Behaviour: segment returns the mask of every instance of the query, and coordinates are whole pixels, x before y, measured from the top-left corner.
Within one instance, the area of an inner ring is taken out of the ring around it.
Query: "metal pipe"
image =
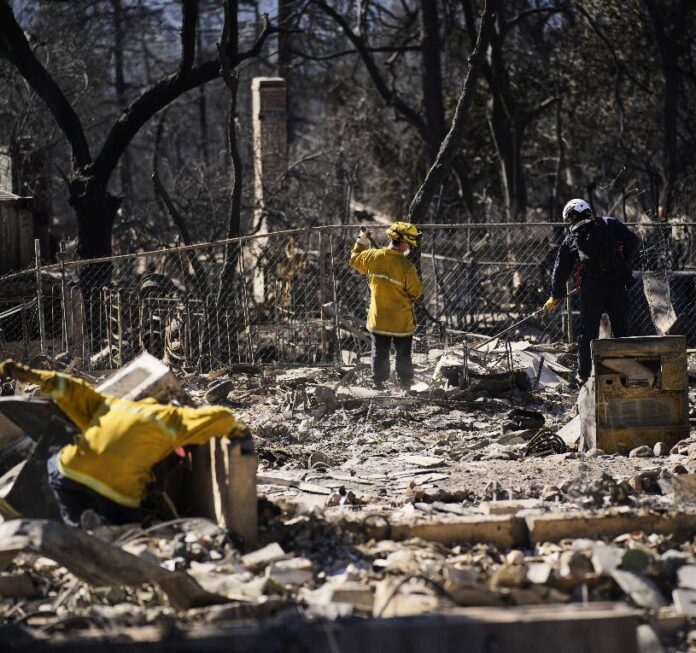
[[[36,281],[37,299],[38,321],[39,328],[40,350],[41,354],[45,356],[46,350],[46,336],[44,310],[42,285],[40,239],[35,239],[34,243],[36,266]]]

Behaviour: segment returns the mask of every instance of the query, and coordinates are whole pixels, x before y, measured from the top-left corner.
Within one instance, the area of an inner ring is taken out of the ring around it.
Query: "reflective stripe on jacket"
[[[168,456],[177,447],[204,443],[213,437],[239,435],[244,425],[236,421],[231,411],[222,407],[193,408],[159,404],[153,399],[131,401],[101,394],[86,382],[60,373],[32,370],[30,382],[37,384],[76,425],[82,432],[76,436],[75,443],[62,448],[58,457],[58,470],[66,477],[121,505],[138,508],[145,494],[153,466]]]
[[[367,320],[367,327],[370,332],[381,335],[403,337],[412,335],[415,329],[412,302],[422,295],[423,288],[415,266],[400,252],[390,249],[367,249],[357,242],[351,252],[350,265],[359,272],[367,276],[371,293],[371,300]]]

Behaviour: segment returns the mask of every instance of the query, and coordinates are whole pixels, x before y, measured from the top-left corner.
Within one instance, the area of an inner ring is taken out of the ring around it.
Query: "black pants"
[[[86,510],[90,509],[97,513],[104,523],[108,525],[119,525],[141,522],[141,510],[120,505],[102,496],[83,485],[65,477],[59,472],[57,465],[58,453],[49,458],[47,465],[49,484],[57,500],[63,521],[70,526],[79,527],[82,513]]]
[[[410,385],[413,379],[413,369],[411,360],[412,336],[398,337],[381,335],[373,333],[371,355],[372,376],[375,383],[383,383],[389,378],[390,368],[390,345],[393,340],[396,352],[396,372],[399,383],[403,386]]]
[[[625,275],[614,273],[603,277],[583,279],[580,296],[581,308],[581,325],[578,340],[578,374],[584,381],[588,378],[591,372],[592,363],[591,358],[591,341],[599,337],[599,327],[602,315],[605,311],[610,319],[613,337],[624,337],[629,335],[630,310]]]

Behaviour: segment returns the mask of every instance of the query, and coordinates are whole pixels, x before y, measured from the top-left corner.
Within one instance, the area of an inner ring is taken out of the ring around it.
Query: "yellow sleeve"
[[[223,407],[211,406],[210,407],[194,408],[185,407],[180,409],[182,424],[181,434],[177,439],[177,446],[184,446],[196,444],[203,444],[214,437],[240,437],[246,425],[237,421],[231,411]]]
[[[417,300],[423,293],[423,286],[418,274],[416,267],[412,265],[408,271],[406,279],[405,290],[411,300]]]
[[[350,266],[362,274],[366,274],[368,273],[366,265],[366,256],[361,254],[370,250],[360,243],[356,242],[352,248],[349,262]]]
[[[37,384],[42,392],[48,395],[54,402],[75,424],[82,432],[86,429],[95,412],[104,401],[105,397],[85,381],[68,375],[50,371],[32,369],[24,376],[28,382]]]

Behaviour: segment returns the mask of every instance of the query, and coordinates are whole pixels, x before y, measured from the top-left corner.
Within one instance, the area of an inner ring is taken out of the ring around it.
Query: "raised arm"
[[[49,396],[66,415],[81,430],[85,430],[99,406],[104,402],[105,397],[86,382],[66,374],[51,371],[37,370],[11,360],[0,363],[0,376],[5,376],[21,381],[38,385],[41,391]]]

